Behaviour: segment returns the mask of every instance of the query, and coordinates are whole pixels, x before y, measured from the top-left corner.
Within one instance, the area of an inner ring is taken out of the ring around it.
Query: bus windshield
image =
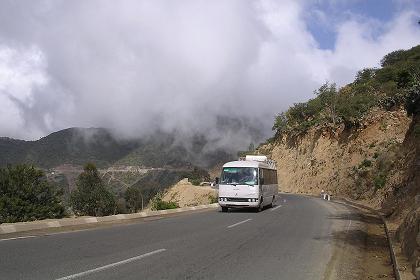
[[[256,185],[258,180],[257,173],[258,175],[257,168],[243,167],[224,167],[223,170],[221,178],[221,184],[234,185],[242,184],[251,185]]]

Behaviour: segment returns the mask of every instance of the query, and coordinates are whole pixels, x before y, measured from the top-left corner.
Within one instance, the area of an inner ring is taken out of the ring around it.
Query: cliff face
[[[414,117],[404,143],[404,150],[408,155],[406,162],[407,169],[405,175],[405,181],[401,184],[399,189],[386,199],[386,203],[390,205],[394,205],[395,213],[407,213],[397,231],[397,237],[401,244],[402,252],[408,257],[412,264],[412,271],[419,279],[420,275],[420,114],[418,114]]]
[[[342,196],[356,200],[382,211],[387,218],[394,224],[399,225],[397,237],[401,243],[402,251],[412,262],[415,270],[420,264],[420,237],[419,233],[420,217],[420,114],[408,118],[406,111],[402,109],[390,111],[374,109],[363,119],[361,127],[350,131],[342,127],[317,127],[313,128],[303,135],[296,137],[286,135],[274,142],[262,145],[257,151],[270,156],[277,161],[279,184],[281,191],[296,193],[319,194],[322,189],[334,195]]]
[[[394,111],[372,110],[363,121],[361,127],[352,131],[345,130],[344,126],[336,127],[315,127],[303,135],[293,138],[287,135],[276,142],[264,145],[259,148],[259,152],[269,154],[271,158],[277,161],[278,169],[279,184],[282,191],[300,193],[319,194],[322,189],[333,194],[344,195],[354,199],[365,199],[374,200],[377,207],[383,200],[378,192],[382,193],[399,179],[399,171],[395,169],[394,164],[402,155],[399,151],[403,143],[411,121],[403,109]]]

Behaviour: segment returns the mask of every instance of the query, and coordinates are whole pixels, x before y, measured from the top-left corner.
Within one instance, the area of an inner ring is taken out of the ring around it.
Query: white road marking
[[[253,219],[246,219],[246,220],[236,223],[227,227],[228,228],[232,228],[236,226],[252,220]]]
[[[79,273],[64,277],[56,279],[57,280],[63,280],[74,279],[88,275],[94,273],[101,271],[121,265],[125,264],[145,258],[152,255],[166,251],[166,249],[160,249],[134,257],[128,259],[113,263],[93,269]]]
[[[0,242],[3,241],[15,240],[22,239],[33,238],[37,236],[21,236],[23,237],[8,238],[4,239],[0,239]]]
[[[275,207],[270,209],[270,211],[273,211],[283,206],[281,205],[279,205]]]
[[[348,231],[351,225],[352,221],[350,220],[346,229],[346,233]]]

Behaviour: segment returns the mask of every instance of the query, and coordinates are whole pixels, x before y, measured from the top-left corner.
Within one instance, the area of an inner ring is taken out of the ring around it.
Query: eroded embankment
[[[294,137],[286,135],[274,142],[263,145],[257,150],[263,154],[267,154],[277,161],[279,184],[282,191],[295,193],[318,194],[323,190],[334,195],[346,197],[381,211],[386,218],[394,225],[393,230],[398,230],[397,238],[401,243],[404,255],[417,267],[419,262],[419,203],[415,203],[415,197],[420,194],[420,116],[408,117],[406,111],[402,109],[387,111],[375,109],[366,116],[359,128],[347,129],[343,126],[337,127],[326,126],[312,128],[306,134]]]

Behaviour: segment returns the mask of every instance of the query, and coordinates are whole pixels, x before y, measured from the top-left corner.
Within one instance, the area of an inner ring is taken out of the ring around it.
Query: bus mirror
[[[264,185],[264,178],[260,178],[260,184],[263,185]]]
[[[215,179],[215,183],[216,185],[219,184],[219,177],[216,177]]]

